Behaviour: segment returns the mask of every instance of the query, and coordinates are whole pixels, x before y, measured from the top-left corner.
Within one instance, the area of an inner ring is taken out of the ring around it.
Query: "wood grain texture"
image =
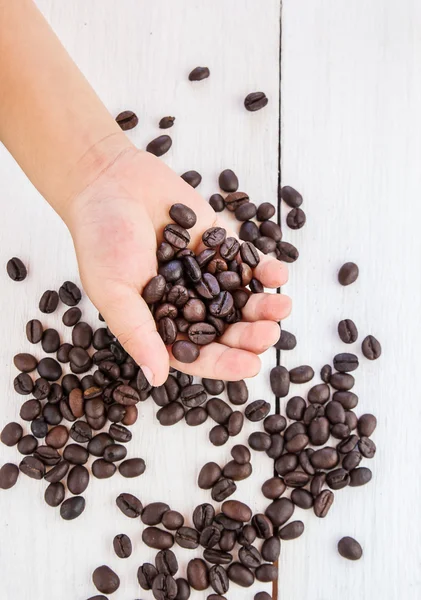
[[[163,159],[179,173],[195,168],[204,176],[199,191],[206,197],[218,191],[217,176],[223,168],[232,168],[238,173],[241,185],[257,203],[276,200],[278,161],[279,72],[279,0],[266,0],[264,11],[254,0],[203,2],[179,1],[99,0],[63,2],[39,0],[38,4],[69,51],[113,115],[130,108],[139,115],[139,126],[128,134],[142,148],[159,133],[158,120],[165,115],[177,116],[172,130],[173,148]],[[156,406],[150,401],[141,405],[135,438],[129,449],[130,456],[142,456],[147,462],[147,472],[135,482],[117,476],[107,481],[93,480],[86,494],[87,507],[83,516],[75,522],[62,522],[57,511],[46,506],[43,499],[45,484],[21,476],[15,489],[0,495],[0,567],[2,599],[84,600],[96,593],[90,579],[94,567],[108,563],[120,576],[123,584],[113,599],[152,598],[151,593],[141,591],[135,578],[138,565],[155,557],[141,542],[142,524],[124,518],[113,503],[122,490],[137,494],[144,503],[162,500],[189,516],[198,503],[210,500],[210,494],[197,489],[195,483],[201,465],[212,459],[224,464],[229,458],[229,448],[235,443],[244,442],[252,428],[247,425],[241,435],[221,449],[211,446],[207,438],[211,423],[194,430],[183,424],[164,430],[155,420]],[[37,303],[44,289],[57,289],[66,278],[78,282],[77,267],[69,234],[62,223],[31,186],[6,151],[1,148],[0,177],[2,184],[3,216],[0,250],[1,277],[0,360],[1,366],[2,425],[17,418],[22,398],[13,393],[13,354],[24,350],[41,354],[26,341],[23,329],[28,318],[40,317]],[[254,510],[263,510],[267,503],[260,491],[260,484],[271,475],[272,463],[267,456],[253,455],[253,477],[239,484],[237,496],[249,501]],[[269,386],[269,371],[275,360],[274,350],[267,352],[260,377],[249,383],[250,399],[273,399]],[[8,278],[3,267],[10,256],[20,256],[30,268],[27,281],[17,284]],[[112,550],[112,539],[117,532],[131,535],[134,547],[133,556],[125,562],[116,558]],[[271,100],[265,110],[253,114],[244,110],[243,101],[247,93],[263,89]],[[197,65],[208,65],[212,76],[204,82],[190,83],[187,74]],[[60,324],[64,307],[41,321],[57,327],[66,342],[71,333]],[[81,305],[87,321],[97,325],[96,312],[85,297]],[[0,462],[20,460],[16,449],[0,447]],[[200,553],[177,550],[184,575],[186,562]],[[244,590],[233,585],[228,597],[232,600],[244,599]],[[256,589],[271,589],[269,584],[259,584]],[[191,599],[204,598],[198,592]]]
[[[329,516],[322,522],[308,515],[306,534],[298,541],[284,544],[280,569],[281,598],[328,600],[359,598],[415,600],[421,596],[420,555],[420,481],[417,464],[421,449],[419,434],[420,406],[416,380],[420,355],[421,276],[420,271],[421,241],[419,233],[421,174],[420,112],[421,90],[421,5],[414,1],[283,0],[282,75],[282,182],[302,190],[308,221],[304,229],[293,233],[284,226],[285,238],[299,246],[301,258],[293,267],[286,291],[294,298],[293,314],[284,326],[297,334],[297,350],[280,358],[287,367],[310,363],[319,369],[338,352],[346,350],[336,334],[338,320],[351,317],[357,324],[361,337],[349,349],[359,354],[361,366],[356,375],[356,391],[361,398],[356,413],[373,412],[380,422],[373,437],[379,450],[372,464],[374,478],[369,486],[339,491]],[[362,543],[365,555],[357,565],[344,560],[336,552],[337,541],[344,535],[352,535]],[[383,343],[383,357],[372,363],[363,358],[359,347],[363,338],[371,332]],[[345,289],[335,279],[340,266],[351,259],[361,266],[358,282]],[[290,393],[304,391],[296,385]],[[288,207],[282,206],[283,221]]]

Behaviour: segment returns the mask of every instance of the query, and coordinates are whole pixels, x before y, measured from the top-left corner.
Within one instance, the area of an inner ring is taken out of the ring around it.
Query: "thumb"
[[[138,291],[133,287],[116,284],[111,290],[102,290],[102,306],[97,305],[109,328],[130,355],[141,368],[150,385],[155,386],[162,385],[168,377],[169,369],[169,358],[167,350],[158,332],[151,312]]]

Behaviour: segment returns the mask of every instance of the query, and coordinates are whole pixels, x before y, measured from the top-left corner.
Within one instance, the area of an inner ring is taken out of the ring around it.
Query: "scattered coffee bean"
[[[280,197],[284,200],[286,204],[292,208],[297,208],[302,205],[303,200],[302,195],[296,190],[290,186],[283,186],[280,191]]]
[[[359,273],[359,268],[355,263],[351,262],[346,262],[340,269],[338,273],[338,280],[341,285],[346,286],[351,284],[355,282],[358,277]]]
[[[363,551],[360,544],[352,537],[343,537],[338,543],[338,551],[341,556],[349,560],[358,560],[362,557]]]
[[[158,157],[162,156],[168,152],[172,145],[172,139],[167,135],[162,135],[149,142],[146,147],[146,151],[151,153]]]
[[[304,211],[300,208],[293,208],[288,214],[286,220],[287,224],[291,229],[296,230],[301,228],[305,225],[306,221],[306,216]]]
[[[122,130],[125,131],[133,129],[138,123],[138,117],[133,111],[127,110],[118,114],[115,120]]]
[[[338,333],[340,338],[343,342],[348,344],[353,343],[358,339],[358,331],[356,326],[354,322],[350,319],[346,319],[340,321],[338,325]]]
[[[322,490],[316,497],[314,503],[314,512],[316,516],[320,518],[324,518],[327,514],[334,500],[334,496],[332,491],[326,490]]]
[[[181,175],[181,178],[192,187],[195,188],[200,184],[202,180],[202,176],[197,171],[191,170],[186,172]]]
[[[244,105],[247,110],[253,112],[259,110],[264,107],[268,104],[268,99],[263,92],[254,92],[247,95],[244,101]]]
[[[108,594],[114,593],[120,586],[120,580],[117,574],[107,566],[103,565],[95,569],[92,575],[92,579],[95,586],[101,593]]]
[[[167,129],[172,127],[175,121],[175,117],[170,116],[166,116],[166,117],[161,118],[159,122],[159,128],[163,129]]]
[[[209,199],[209,203],[215,212],[221,212],[224,210],[225,206],[224,198],[219,194],[213,194]]]
[[[27,276],[27,269],[23,262],[19,258],[15,257],[10,259],[7,263],[6,269],[9,276],[13,281],[19,282],[25,280]]]
[[[369,335],[362,341],[362,351],[365,357],[371,360],[375,360],[380,357],[382,350],[381,346],[377,339],[373,335]]]
[[[8,463],[3,465],[0,469],[0,489],[6,490],[12,488],[16,484],[19,474],[19,470],[17,466],[10,463]]]
[[[200,81],[209,77],[210,73],[210,71],[208,67],[200,67],[200,66],[195,68],[190,72],[189,76],[189,80],[192,81]]]

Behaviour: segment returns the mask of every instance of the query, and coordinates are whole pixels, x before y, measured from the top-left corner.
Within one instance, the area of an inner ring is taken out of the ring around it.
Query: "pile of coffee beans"
[[[213,227],[203,232],[202,241],[206,248],[197,254],[189,248],[190,236],[188,230],[196,224],[197,217],[192,209],[182,204],[174,204],[170,210],[170,216],[174,222],[165,226],[163,233],[164,240],[157,249],[158,275],[152,278],[143,290],[143,298],[150,308],[157,324],[158,331],[165,344],[172,347],[172,353],[177,360],[184,363],[193,363],[199,356],[201,346],[211,343],[223,334],[227,325],[241,321],[241,310],[248,300],[250,293],[261,291],[262,285],[253,275],[253,270],[260,262],[259,254],[254,246],[248,242],[240,243],[235,237],[227,237],[225,228]],[[198,406],[201,402],[192,398],[186,406]],[[178,339],[180,334],[184,335],[183,339]]]

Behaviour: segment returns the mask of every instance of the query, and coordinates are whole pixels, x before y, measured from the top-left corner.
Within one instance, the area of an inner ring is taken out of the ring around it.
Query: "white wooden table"
[[[280,0],[147,1],[135,0],[38,0],[39,7],[113,114],[130,108],[140,116],[139,126],[128,135],[141,147],[158,134],[157,121],[166,114],[176,115],[172,150],[163,158],[179,173],[195,168],[204,176],[199,191],[206,197],[217,191],[217,175],[223,168],[232,167],[240,177],[240,186],[255,202],[276,201],[278,170],[278,123],[281,110],[281,181],[303,191],[308,224],[297,233],[284,228],[285,238],[300,247],[300,260],[292,266],[287,293],[293,297],[294,311],[285,326],[299,338],[296,351],[280,356],[287,368],[308,363],[318,369],[344,348],[335,332],[341,318],[355,319],[362,337],[371,332],[383,342],[383,357],[373,364],[363,358],[357,375],[358,413],[375,412],[380,423],[374,436],[379,452],[370,465],[375,473],[370,486],[339,491],[333,508],[325,521],[299,510],[307,531],[298,541],[282,543],[278,598],[295,600],[414,599],[421,598],[419,431],[421,412],[417,378],[421,304],[421,236],[419,232],[421,176],[421,5],[415,0],[284,0],[282,10],[282,84],[279,104]],[[21,476],[14,490],[0,493],[0,597],[4,600],[84,600],[96,593],[89,578],[94,567],[107,563],[119,573],[122,584],[114,599],[152,598],[136,582],[136,568],[155,555],[141,543],[141,524],[126,519],[113,504],[120,491],[134,492],[145,503],[162,499],[187,516],[198,503],[209,500],[209,494],[194,487],[198,471],[207,460],[228,461],[230,444],[218,449],[207,441],[210,422],[195,430],[183,424],[165,430],[153,419],[156,408],[150,400],[142,405],[129,455],[145,457],[148,471],[138,480],[93,480],[86,493],[87,507],[82,518],[68,523],[43,502],[44,484]],[[21,400],[13,391],[13,354],[33,350],[23,334],[26,320],[40,316],[36,305],[44,289],[57,289],[65,279],[79,280],[71,240],[63,224],[32,187],[3,147],[0,162],[2,217],[0,252],[1,310],[0,314],[1,426],[18,417]],[[259,485],[271,475],[272,463],[267,457],[253,453],[253,477],[239,484],[237,495],[261,511],[267,505]],[[261,375],[249,383],[251,399],[273,399],[267,379],[275,360],[274,350],[266,353]],[[336,543],[342,535],[353,535],[364,545],[364,559],[354,565],[337,556]],[[361,265],[358,283],[343,289],[336,281],[337,268],[348,259]],[[10,256],[20,256],[29,266],[29,278],[18,285],[7,277],[4,266]],[[117,560],[112,551],[112,536],[125,531],[134,542],[134,554],[128,561]],[[241,106],[245,94],[263,89],[271,100],[265,109],[252,115]],[[199,84],[188,83],[187,74],[196,65],[209,65],[212,77]],[[259,584],[250,591],[231,586],[229,600],[252,599],[256,591],[271,587]],[[63,308],[44,321],[70,340],[61,323]],[[17,450],[1,446],[0,463],[20,460]],[[85,297],[81,305],[87,320],[96,325],[96,312]],[[195,553],[177,549],[182,568]],[[246,427],[240,437],[245,441],[252,427]],[[206,594],[194,593],[191,598],[205,598]],[[358,342],[352,349],[361,355]],[[291,393],[306,391],[294,386]]]

